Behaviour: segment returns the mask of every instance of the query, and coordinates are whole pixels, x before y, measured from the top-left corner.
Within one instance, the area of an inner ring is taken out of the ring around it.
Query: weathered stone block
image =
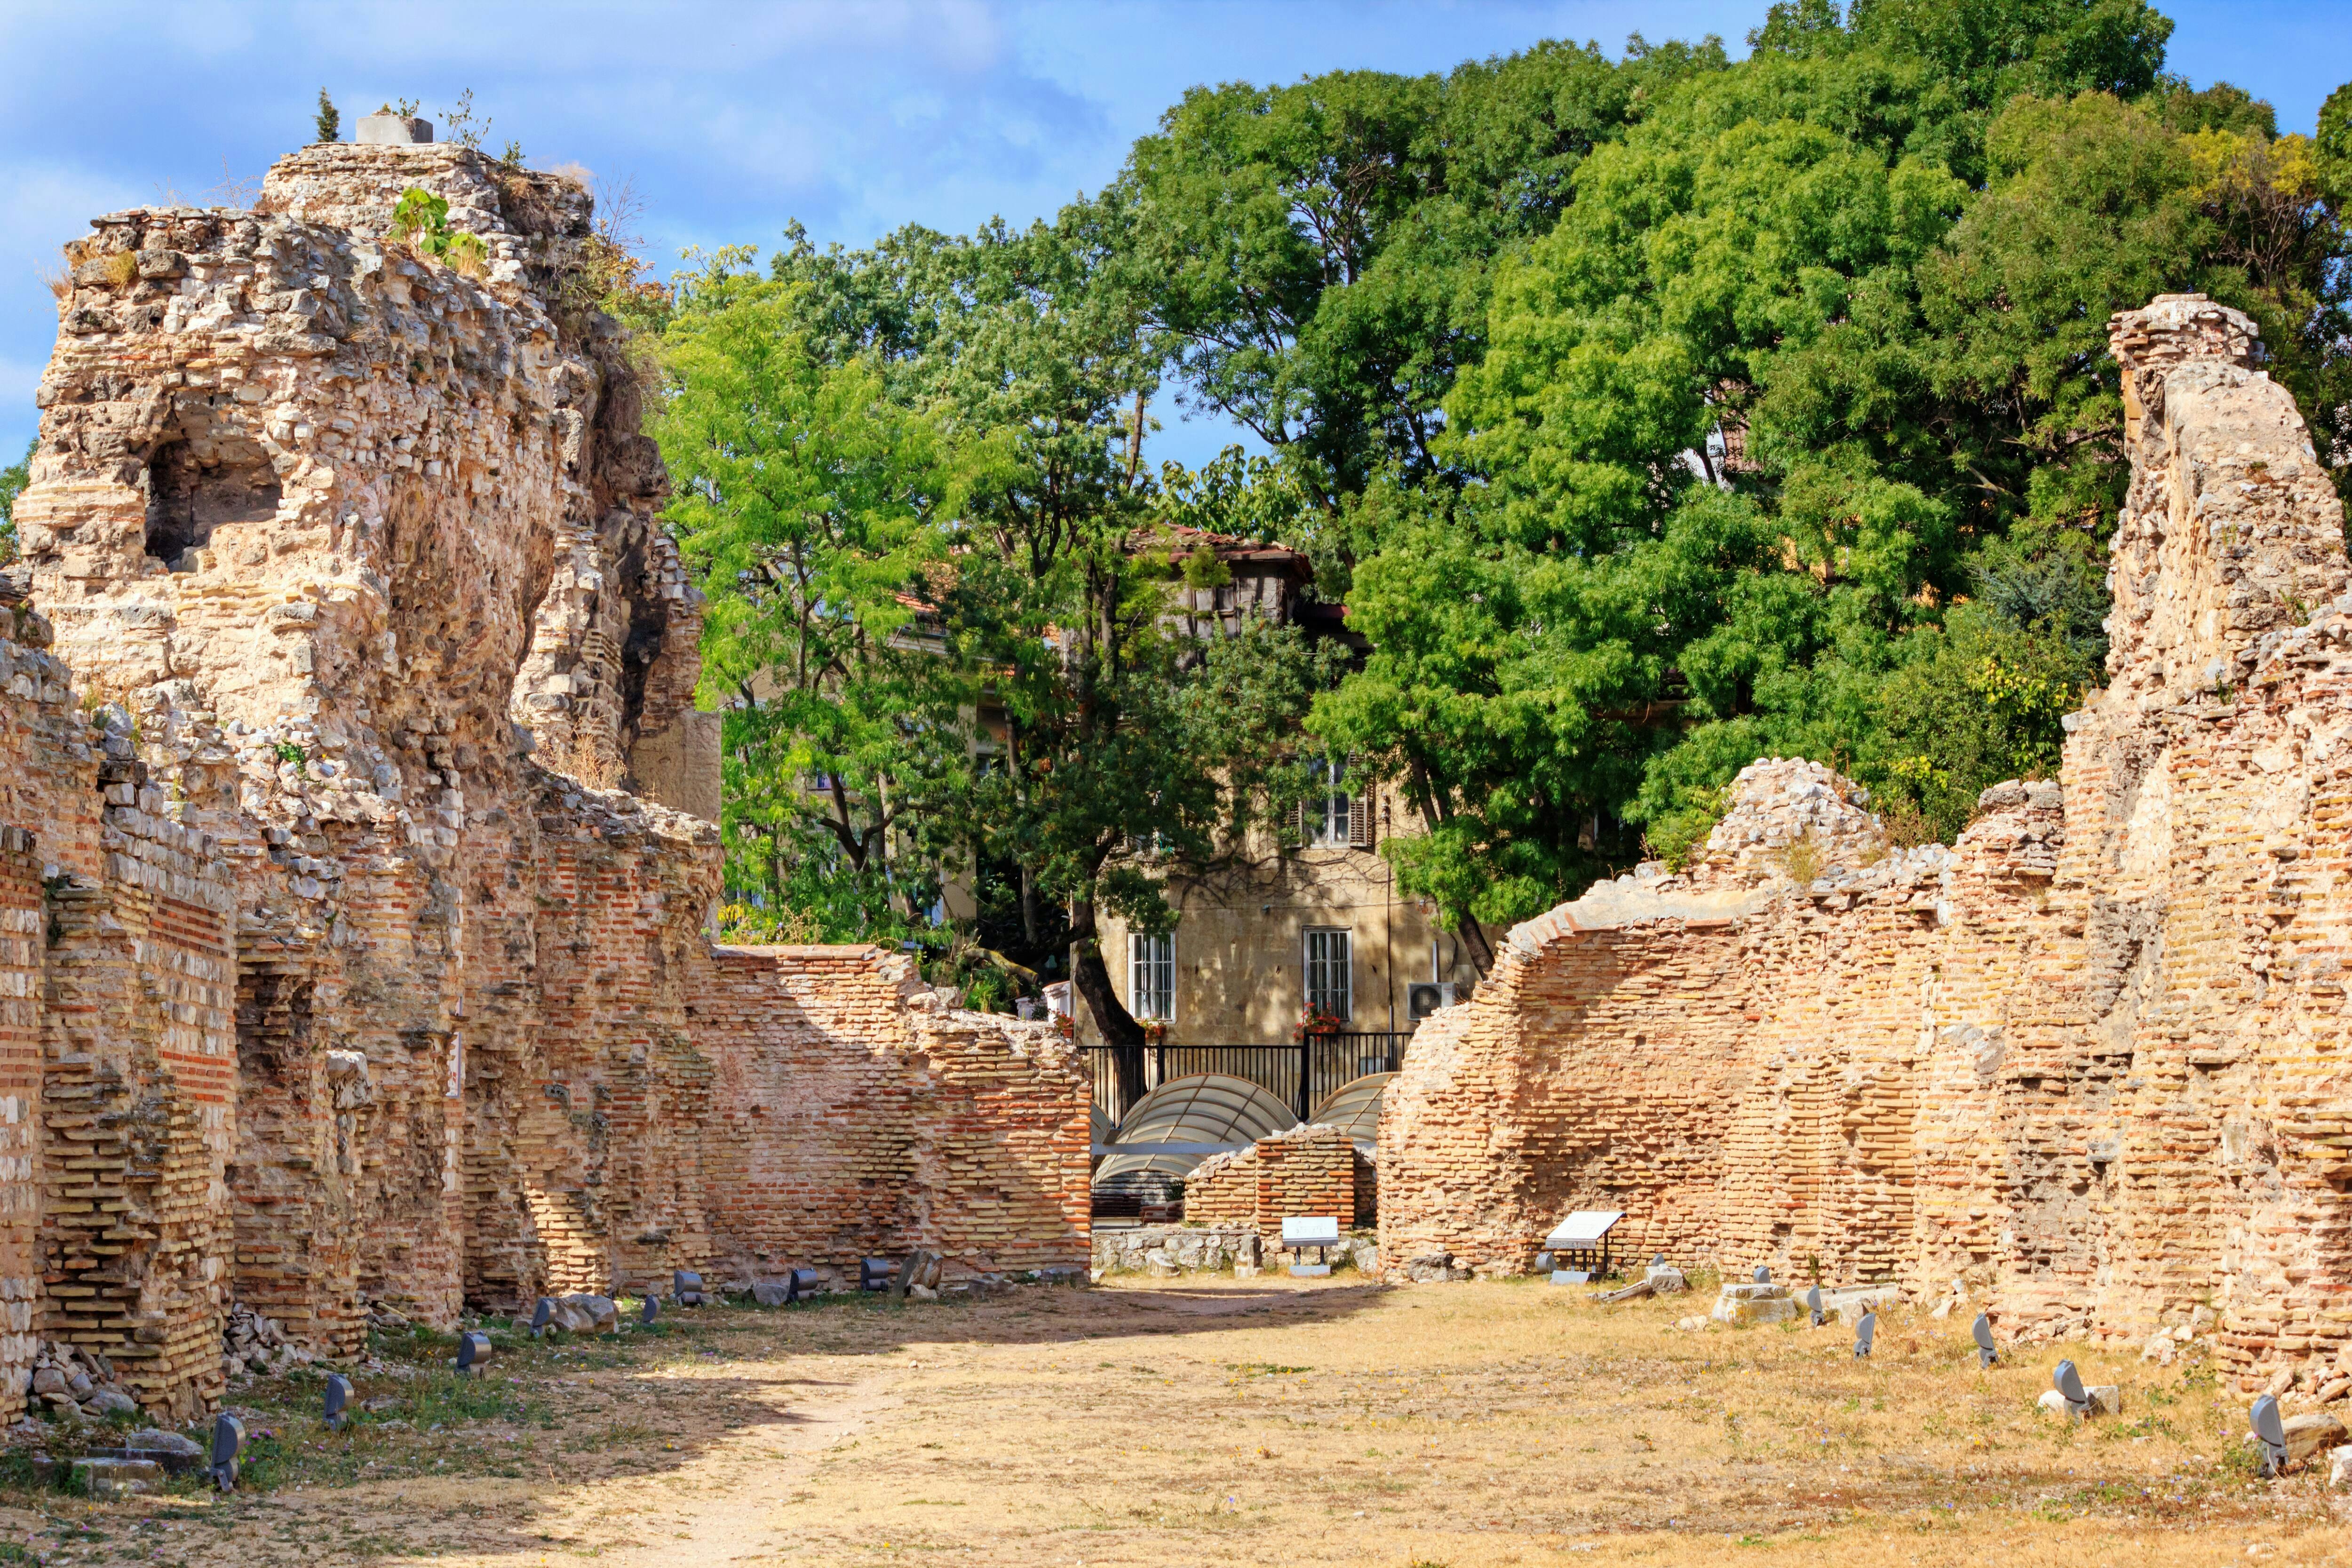
[[[162,1465],[149,1459],[86,1458],[73,1460],[68,1489],[76,1493],[100,1499],[157,1494],[166,1489],[166,1476]]]

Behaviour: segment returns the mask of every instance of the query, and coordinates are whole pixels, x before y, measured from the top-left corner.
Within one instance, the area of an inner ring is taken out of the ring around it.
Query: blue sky
[[[55,311],[41,276],[92,216],[167,196],[206,201],[308,139],[315,96],[323,84],[352,121],[382,101],[409,96],[435,119],[467,87],[496,147],[515,137],[535,163],[581,163],[606,182],[634,182],[649,248],[665,272],[681,246],[774,242],[787,218],[799,216],[816,239],[861,243],[909,220],[950,229],[1042,215],[1114,173],[1128,146],[1191,83],[1272,80],[1345,67],[1432,72],[1549,37],[1598,40],[1613,53],[1635,29],[1654,40],[1717,32],[1737,50],[1766,5],[1681,0],[1487,0],[1484,3],[1171,0],[876,0],[801,4],[529,5],[404,0],[401,4],[0,3],[0,58],[15,63],[0,119],[0,456],[18,452],[36,426],[31,395],[55,335]],[[2163,6],[2177,21],[2169,65],[2200,85],[2227,79],[2274,102],[2284,129],[2310,129],[2325,94],[2352,75],[2352,39],[2340,4],[2202,0]],[[1200,460],[1231,435],[1166,410],[1157,454]]]

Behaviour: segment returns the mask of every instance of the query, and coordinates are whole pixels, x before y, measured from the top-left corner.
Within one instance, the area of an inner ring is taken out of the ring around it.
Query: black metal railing
[[[1316,1037],[1301,1043],[1275,1045],[1154,1045],[1142,1047],[1143,1092],[1177,1079],[1210,1073],[1237,1078],[1260,1086],[1291,1108],[1302,1121],[1334,1090],[1364,1074],[1398,1070],[1409,1032],[1359,1031]],[[1122,1092],[1115,1048],[1108,1046],[1089,1046],[1083,1051],[1092,1076],[1094,1101],[1115,1125],[1124,1121],[1131,1097]]]

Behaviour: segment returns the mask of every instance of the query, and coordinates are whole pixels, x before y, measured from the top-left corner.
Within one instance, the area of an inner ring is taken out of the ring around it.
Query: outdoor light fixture
[[[460,1373],[475,1377],[482,1376],[482,1368],[491,1354],[491,1344],[487,1333],[469,1331],[460,1335],[456,1367]]]
[[[2289,1458],[2277,1401],[2273,1395],[2264,1394],[2254,1402],[2251,1413],[2252,1432],[2263,1450],[2264,1475],[2276,1478],[2283,1471]]]
[[[2077,1419],[2084,1418],[2089,1413],[2090,1402],[2074,1363],[2070,1360],[2061,1360],[2053,1373],[2053,1385],[2066,1404],[2069,1413]]]
[[[705,1303],[702,1278],[698,1272],[688,1270],[676,1270],[673,1277],[673,1299],[680,1307],[698,1307]]]
[[[822,1281],[819,1274],[815,1269],[796,1268],[787,1270],[788,1301],[794,1300],[815,1294]]]
[[[345,1414],[352,1391],[351,1383],[342,1374],[331,1374],[326,1381],[324,1394],[324,1417],[331,1430],[341,1430],[345,1418]]]
[[[238,1417],[225,1413],[216,1417],[213,1430],[211,1474],[219,1489],[225,1492],[234,1490],[237,1480],[239,1457],[247,1440],[246,1427]]]
[[[535,1339],[541,1336],[551,1321],[554,1310],[554,1301],[551,1297],[541,1296],[537,1300],[530,1321],[530,1332]]]
[[[1988,1314],[1980,1312],[1977,1317],[1972,1327],[1972,1336],[1979,1351],[1980,1369],[1992,1367],[1998,1359],[1996,1344]]]
[[[659,1297],[648,1290],[642,1304],[640,1317],[641,1326],[650,1327],[656,1324],[659,1312]]]
[[[897,1269],[897,1265],[887,1258],[861,1258],[859,1268],[859,1284],[861,1291],[879,1291],[887,1288]]]
[[[1825,1318],[1820,1289],[1817,1283],[1809,1289],[1806,1299],[1811,1326],[1817,1328],[1824,1325]]]
[[[1856,1359],[1868,1359],[1872,1353],[1875,1326],[1874,1310],[1865,1310],[1856,1325],[1853,1354]]]
[[[1754,1270],[1752,1282],[1761,1285],[1768,1285],[1771,1283],[1771,1273],[1769,1266],[1758,1265]]]

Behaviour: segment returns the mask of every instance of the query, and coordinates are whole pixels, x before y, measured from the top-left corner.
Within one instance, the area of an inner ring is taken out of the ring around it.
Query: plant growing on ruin
[[[489,117],[484,116],[478,121],[473,114],[473,90],[469,88],[461,92],[453,107],[443,112],[444,141],[478,153],[492,122]]]
[[[319,91],[317,110],[314,121],[315,142],[320,143],[333,143],[340,140],[340,113],[323,86]]]
[[[463,230],[451,235],[444,254],[452,269],[478,282],[487,278],[489,254],[487,243],[478,235]]]
[[[1778,850],[1771,858],[1794,884],[1801,888],[1808,886],[1822,875],[1827,865],[1827,848],[1811,832],[1807,832]]]
[[[108,285],[117,289],[126,288],[136,282],[138,276],[138,263],[136,254],[128,250],[110,252],[100,262],[104,279]]]
[[[423,254],[438,256],[446,246],[450,231],[447,223],[449,205],[446,198],[417,186],[406,187],[395,205],[393,222],[386,237],[394,242],[407,244]]]
[[[487,243],[478,235],[452,228],[447,222],[449,205],[446,199],[419,187],[408,187],[396,204],[392,226],[386,237],[392,243],[407,245],[415,255],[440,259],[460,274],[478,280],[487,275],[488,254]]]

